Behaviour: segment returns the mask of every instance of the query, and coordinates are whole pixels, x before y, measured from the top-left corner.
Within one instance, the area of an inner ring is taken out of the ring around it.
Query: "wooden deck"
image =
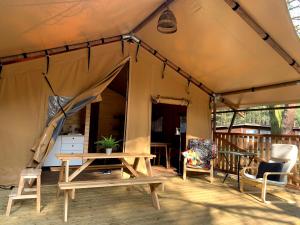
[[[285,203],[266,205],[262,204],[252,196],[238,192],[235,187],[235,181],[232,179],[228,179],[225,184],[221,183],[222,176],[216,179],[214,184],[209,184],[208,177],[202,178],[195,177],[191,178],[184,182],[180,177],[168,177],[165,188],[165,192],[160,192],[159,197],[162,209],[159,211],[152,207],[150,195],[146,194],[143,187],[135,187],[129,190],[125,187],[120,187],[78,190],[75,202],[70,202],[70,210],[68,223],[63,223],[63,197],[56,199],[56,186],[52,185],[42,185],[42,210],[40,214],[36,214],[34,202],[30,200],[18,202],[13,207],[12,212],[10,217],[5,217],[4,214],[7,202],[8,190],[0,190],[0,224],[22,225],[39,224],[47,225],[72,224],[126,225],[169,224],[188,225],[203,224],[207,225],[218,224],[233,224],[231,225],[246,224],[300,224],[300,196],[299,192],[284,191],[277,190],[276,195],[268,195],[268,198],[274,199],[281,197],[296,202],[295,204],[289,204]]]

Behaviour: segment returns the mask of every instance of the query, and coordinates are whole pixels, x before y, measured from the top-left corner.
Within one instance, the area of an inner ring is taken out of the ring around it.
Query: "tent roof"
[[[0,57],[62,46],[69,44],[84,42],[102,38],[124,34],[130,31],[161,4],[163,0],[130,0],[21,0],[4,0],[0,2],[0,28],[1,32],[0,53]]]
[[[176,16],[178,24],[178,30],[175,34],[165,35],[156,31],[158,15],[147,24],[138,32],[137,36],[217,93],[277,83],[299,79],[300,75],[290,66],[267,44],[222,0],[200,0],[184,1],[176,0],[169,6]],[[138,1],[130,0],[103,0],[99,1],[61,0],[52,1],[44,0],[25,0],[21,2],[17,0],[6,0],[0,2],[1,31],[0,56],[4,56],[45,49],[85,41],[122,34],[129,32],[160,5],[162,4],[163,0],[142,0]],[[239,4],[299,63],[300,59],[300,41],[291,22],[285,0],[238,0]],[[238,105],[246,105],[293,102],[300,102],[300,85],[264,91],[226,96],[229,100]]]

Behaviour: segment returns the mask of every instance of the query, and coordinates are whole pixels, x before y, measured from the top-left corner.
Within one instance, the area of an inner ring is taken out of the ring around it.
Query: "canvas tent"
[[[46,125],[48,104],[48,97],[53,95],[42,74],[48,70],[47,76],[57,95],[75,97],[97,82],[101,81],[126,58],[130,58],[130,67],[125,152],[150,152],[151,97],[157,95],[190,100],[187,115],[187,137],[207,137],[211,136],[210,125],[210,112],[209,103],[212,96],[200,89],[206,86],[213,94],[299,80],[299,73],[291,66],[269,45],[223,0],[184,0],[166,1],[177,18],[178,30],[175,34],[167,35],[157,32],[156,28],[159,12],[153,13],[156,9],[165,7],[162,0],[146,1],[123,0],[79,1],[60,1],[28,0],[22,1],[12,0],[0,2],[1,31],[0,54],[1,59],[0,102],[0,141],[1,145],[0,176],[0,184],[10,184],[16,181],[19,171],[25,166],[32,156],[30,150],[41,136]],[[300,43],[290,19],[285,0],[239,0],[239,4],[296,62],[300,62]],[[299,102],[299,84],[272,89],[266,89],[262,91],[225,95],[225,99],[236,107],[248,105],[294,102]],[[84,47],[74,51],[69,51],[72,44],[89,42],[98,39],[91,48]],[[159,60],[156,52],[173,64],[167,66],[162,79],[163,62]],[[57,47],[65,53],[55,55],[44,51]],[[131,42],[121,41],[123,35],[128,33],[137,39],[130,38]],[[120,38],[111,43],[107,43],[101,39],[115,36]],[[37,51],[44,56],[31,60],[32,53]],[[140,43],[147,43],[152,50],[143,48]],[[21,59],[22,62],[8,64],[16,58]],[[196,81],[191,83],[191,77]]]

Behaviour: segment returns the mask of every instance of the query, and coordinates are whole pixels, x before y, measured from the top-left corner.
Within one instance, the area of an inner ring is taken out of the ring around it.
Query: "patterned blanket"
[[[213,140],[205,139],[189,139],[188,142],[188,150],[184,152],[183,151],[183,156],[188,159],[187,160],[188,166],[196,167],[201,168],[210,168],[210,160],[216,158],[217,154],[217,149],[215,145],[212,141]]]

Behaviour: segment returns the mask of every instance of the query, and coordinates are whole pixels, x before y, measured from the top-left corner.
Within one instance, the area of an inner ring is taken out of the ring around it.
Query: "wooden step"
[[[167,179],[163,177],[142,177],[143,178],[122,179],[124,180],[114,179],[105,180],[87,181],[82,181],[64,182],[60,182],[58,187],[62,190],[78,189],[91,188],[105,187],[120,186],[140,185],[145,184],[161,184]]]
[[[36,178],[36,177],[41,175],[42,170],[41,169],[31,168],[25,168],[27,169],[23,169],[21,172],[21,176],[24,178]]]

